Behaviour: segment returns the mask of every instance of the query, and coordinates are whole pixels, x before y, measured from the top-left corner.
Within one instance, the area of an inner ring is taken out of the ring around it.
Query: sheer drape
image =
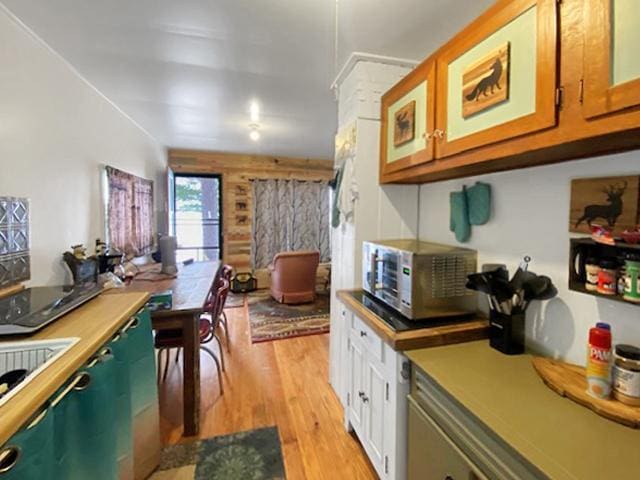
[[[320,251],[320,262],[330,261],[329,190],[326,182],[319,182],[288,180],[252,180],[253,191],[252,261],[254,268],[264,268],[272,261],[275,254],[282,251],[315,250]]]
[[[106,167],[108,191],[107,218],[108,239],[110,246],[126,253],[139,256],[150,252],[153,245],[153,182],[148,180],[138,177],[111,167]]]

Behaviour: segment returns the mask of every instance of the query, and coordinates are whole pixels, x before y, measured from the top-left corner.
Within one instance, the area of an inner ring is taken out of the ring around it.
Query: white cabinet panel
[[[395,351],[381,340],[367,324],[354,313],[349,330],[349,365],[348,380],[350,395],[350,406],[345,411],[345,423],[352,428],[358,436],[365,451],[380,478],[387,480],[404,480],[406,476],[406,444],[407,426],[406,417],[409,382],[403,377],[404,365],[408,365],[408,361],[402,353]]]
[[[348,412],[350,413],[349,417],[352,427],[360,434],[364,433],[363,424],[363,415],[364,405],[363,398],[365,394],[364,369],[364,358],[362,348],[359,342],[355,342],[351,341],[349,351],[349,364],[351,375],[350,387],[349,391],[350,395]]]
[[[367,363],[365,368],[367,376],[367,385],[366,402],[366,417],[365,446],[372,462],[384,470],[384,449],[385,427],[386,419],[385,415],[386,393],[386,387],[387,383],[383,375],[377,367],[372,363]]]

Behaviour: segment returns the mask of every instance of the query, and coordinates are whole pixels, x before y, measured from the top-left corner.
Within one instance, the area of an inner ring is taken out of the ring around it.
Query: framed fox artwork
[[[640,176],[624,176],[620,177],[588,178],[571,180],[571,202],[569,231],[579,233],[590,233],[590,225],[600,225],[613,230],[614,235],[618,235],[625,230],[634,230],[638,223],[639,202],[640,196],[639,192]]]
[[[509,63],[510,44],[507,42],[466,68],[463,73],[462,79],[463,83],[463,92],[462,99],[463,103],[462,114],[466,118],[504,101],[509,98]]]

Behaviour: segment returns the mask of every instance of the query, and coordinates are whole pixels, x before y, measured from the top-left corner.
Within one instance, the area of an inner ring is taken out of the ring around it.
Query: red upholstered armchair
[[[299,251],[295,252],[283,252],[276,254],[272,263],[269,267],[271,278],[271,294],[275,300],[281,303],[292,304],[308,303],[315,301],[316,274],[319,262],[320,255],[318,251]]]

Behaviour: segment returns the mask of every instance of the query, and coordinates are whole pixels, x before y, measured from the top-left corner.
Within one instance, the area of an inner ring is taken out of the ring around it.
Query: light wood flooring
[[[201,356],[202,383],[201,388],[202,406],[200,439],[274,425],[278,426],[282,447],[287,479],[373,479],[377,477],[356,438],[344,430],[342,408],[328,381],[328,360],[329,338],[327,334],[252,344],[250,340],[247,306],[227,310],[231,340],[231,354],[225,352],[224,395],[220,396],[213,360],[206,354]],[[181,366],[173,363],[174,352],[167,380],[159,385],[162,441],[165,445],[193,440],[182,438]]]

